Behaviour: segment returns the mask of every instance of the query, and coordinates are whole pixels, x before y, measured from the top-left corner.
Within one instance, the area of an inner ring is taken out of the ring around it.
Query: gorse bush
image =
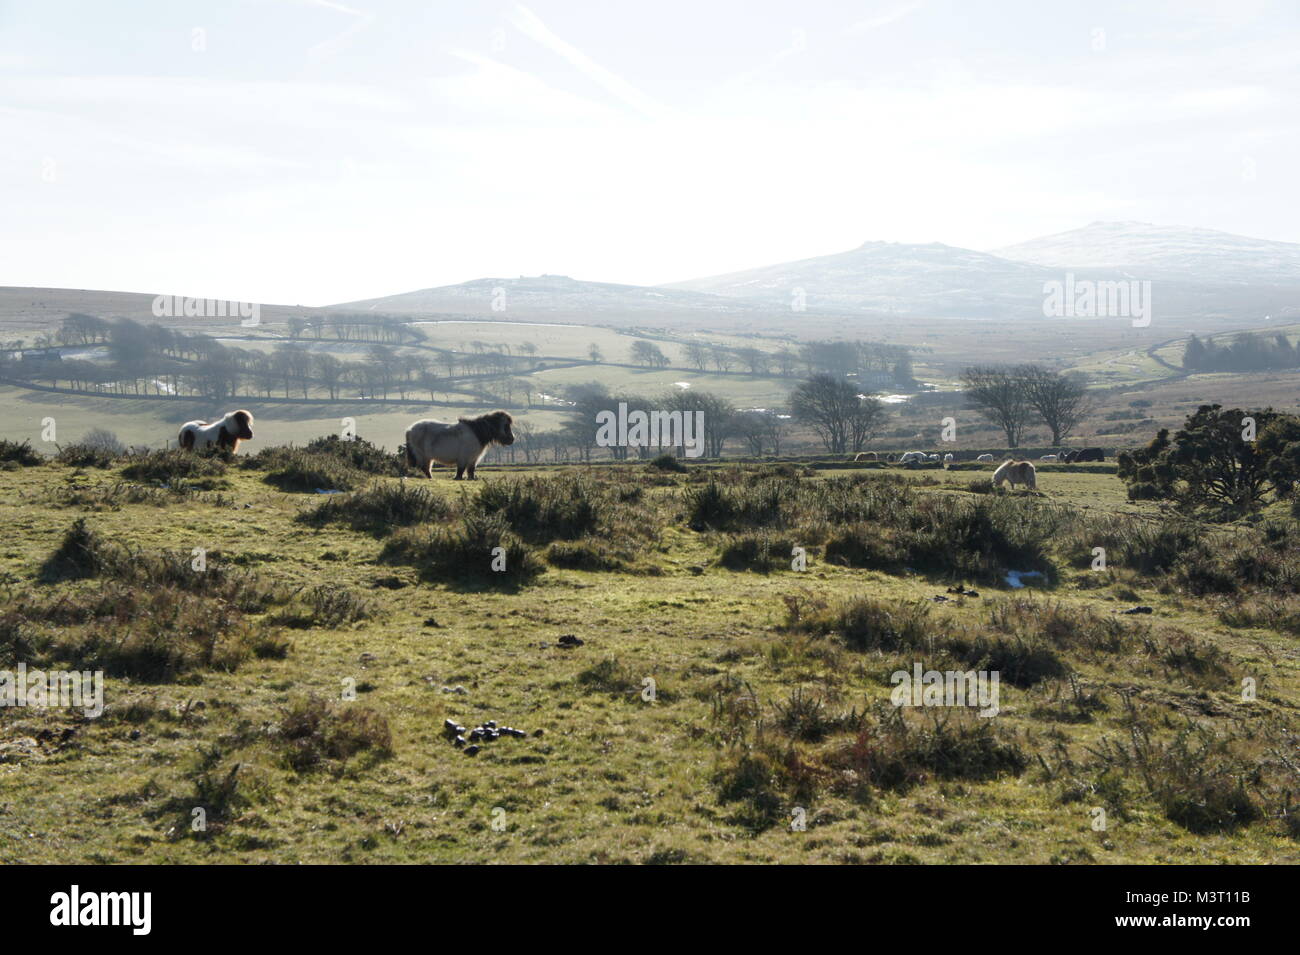
[[[60,447],[53,459],[58,463],[65,466],[82,468],[91,467],[103,469],[114,466],[121,453],[98,445],[75,443]]]
[[[345,440],[336,435],[326,435],[312,440],[302,449],[311,454],[328,456],[357,471],[376,476],[402,476],[412,473],[406,464],[404,450],[389,452],[358,436]]]
[[[688,469],[686,465],[675,455],[670,453],[665,453],[659,455],[650,461],[650,467],[663,471],[679,473],[686,473]]]
[[[11,464],[22,467],[37,465],[43,463],[45,458],[31,447],[28,440],[17,442],[0,439],[0,464]]]

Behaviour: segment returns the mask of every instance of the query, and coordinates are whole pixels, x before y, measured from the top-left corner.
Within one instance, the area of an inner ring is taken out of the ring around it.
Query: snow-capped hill
[[[1040,308],[1042,282],[1051,275],[1041,266],[1007,260],[987,253],[935,243],[915,244],[870,241],[850,251],[673,284],[665,287],[764,302],[787,307],[801,297],[808,310],[868,309],[898,313],[977,316],[1004,314],[1007,309]]]
[[[1209,229],[1159,226],[1141,222],[1095,222],[1085,227],[994,250],[995,255],[1027,263],[1056,268],[1117,269],[1132,273],[1134,277],[1150,279],[1175,278],[1207,284],[1300,285],[1300,244],[1245,237]]]

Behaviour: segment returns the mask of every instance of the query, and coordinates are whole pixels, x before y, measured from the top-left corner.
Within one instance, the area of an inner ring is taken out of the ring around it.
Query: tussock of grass
[[[367,475],[339,456],[319,453],[297,448],[273,448],[264,450],[249,460],[245,466],[266,471],[265,482],[281,490],[289,492],[311,492],[319,490],[352,491],[366,483]]]
[[[512,534],[501,517],[469,514],[456,523],[445,526],[405,528],[389,538],[380,554],[380,561],[406,564],[416,567],[425,579],[452,584],[463,583],[478,585],[512,586],[528,582],[544,571],[546,567],[531,547]]]
[[[284,711],[278,723],[279,738],[286,763],[297,772],[305,772],[323,767],[331,763],[342,763],[362,752],[381,758],[392,754],[392,734],[387,720],[378,710],[353,703],[344,704],[332,703],[314,695],[292,701]]]
[[[579,475],[563,475],[552,478],[526,478],[501,480],[483,485],[473,505],[480,513],[499,517],[512,532],[529,543],[544,543],[555,540],[573,540],[596,532],[609,517],[613,506],[608,488]]]
[[[628,567],[625,559],[607,542],[597,538],[585,538],[578,541],[557,541],[549,545],[545,552],[546,562],[553,566],[565,569],[608,572],[622,570]]]
[[[397,528],[444,520],[452,513],[452,507],[444,498],[424,488],[406,483],[379,482],[347,495],[330,495],[315,507],[298,515],[297,520],[315,526],[341,524],[355,530],[384,535]]]
[[[763,533],[750,533],[728,537],[720,550],[719,563],[730,570],[749,570],[765,573],[790,568],[794,543],[790,538]]]
[[[214,450],[200,452],[171,449],[150,451],[140,454],[131,455],[122,470],[122,476],[128,480],[201,490],[212,490],[229,486],[225,479],[229,458],[227,453]]]

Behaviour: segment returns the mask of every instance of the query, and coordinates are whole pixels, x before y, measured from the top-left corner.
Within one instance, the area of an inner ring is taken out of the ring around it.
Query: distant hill
[[[1215,285],[1300,286],[1300,244],[1250,238],[1208,229],[1158,226],[1139,222],[1095,222],[1085,227],[994,250],[994,254],[1012,260],[1059,269],[1111,269],[1124,271],[1139,279],[1175,279]]]
[[[671,289],[701,292],[788,307],[793,297],[802,291],[808,310],[871,310],[891,313],[962,317],[994,317],[1011,314],[1041,315],[1043,282],[1055,277],[1055,271],[977,251],[940,244],[907,244],[872,241],[850,251],[672,284]]]
[[[431,288],[331,306],[337,310],[376,311],[391,314],[450,313],[503,318],[507,312],[524,311],[532,315],[550,312],[565,316],[580,312],[589,314],[687,312],[714,315],[754,308],[752,303],[737,303],[721,296],[664,288],[584,281],[560,275],[543,275],[538,277],[500,278],[483,278],[455,285]]]

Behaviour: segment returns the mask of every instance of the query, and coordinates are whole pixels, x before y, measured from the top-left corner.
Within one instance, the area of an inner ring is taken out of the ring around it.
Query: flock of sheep
[[[1008,458],[994,471],[992,482],[996,487],[1008,482],[1013,488],[1020,483],[1032,489],[1036,489],[1036,470],[1033,462]],[[883,457],[884,462],[905,465],[941,463],[946,468],[957,460],[952,452],[944,454],[910,451],[898,456],[889,452]],[[1042,455],[1039,460],[1043,463],[1070,463],[1096,461],[1105,461],[1104,449],[1094,447]],[[858,452],[853,458],[853,462],[878,462],[883,459],[876,451]],[[992,453],[982,453],[974,459],[980,463],[991,463],[996,459]]]

